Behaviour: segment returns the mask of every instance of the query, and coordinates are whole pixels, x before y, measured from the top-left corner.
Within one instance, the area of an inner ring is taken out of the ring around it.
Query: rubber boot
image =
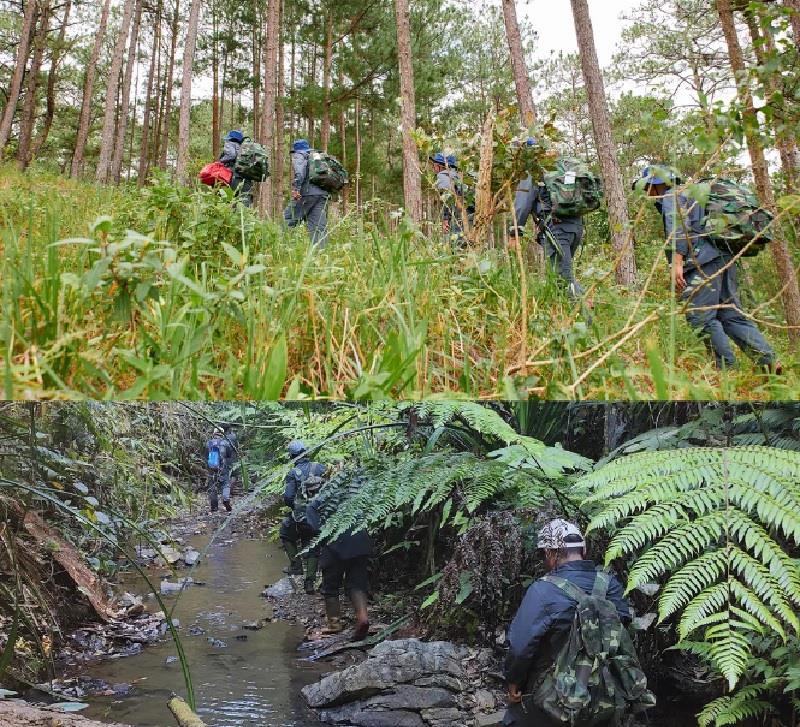
[[[341,619],[341,604],[338,596],[325,596],[325,609],[327,626],[320,631],[324,635],[328,635],[337,634],[343,631],[343,625]]]
[[[305,592],[306,594],[311,595],[315,593],[315,588],[318,565],[318,558],[315,556],[308,556],[306,563],[306,568],[304,584]]]
[[[225,500],[224,499],[223,504],[227,512],[231,512],[232,510],[232,506],[230,500]]]
[[[353,606],[356,616],[356,625],[352,637],[352,641],[361,641],[365,639],[369,633],[368,602],[366,592],[354,590],[349,593],[350,600]]]
[[[285,574],[292,575],[303,575],[303,568],[301,560],[297,556],[298,552],[298,548],[296,544],[287,540],[283,540],[283,546],[289,560],[289,566],[283,570]]]

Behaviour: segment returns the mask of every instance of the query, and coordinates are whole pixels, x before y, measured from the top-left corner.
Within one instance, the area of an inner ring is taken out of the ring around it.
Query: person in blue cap
[[[227,135],[224,141],[224,145],[219,160],[223,164],[233,172],[233,174],[230,185],[240,201],[246,207],[252,207],[253,201],[252,191],[253,185],[253,180],[244,179],[235,172],[235,164],[240,152],[244,136],[242,132],[238,130],[232,130]]]
[[[509,230],[509,240],[512,245],[518,245],[528,219],[532,218],[538,226],[537,240],[542,246],[546,257],[551,267],[566,285],[570,299],[579,301],[583,296],[585,291],[574,275],[574,260],[583,239],[584,225],[581,217],[556,217],[551,214],[552,206],[548,189],[542,184],[534,183],[532,176],[528,175],[518,186],[515,193],[513,226]],[[529,136],[523,143],[528,146],[535,146],[536,140]]]
[[[735,367],[736,361],[730,340],[769,370],[780,374],[781,367],[772,348],[754,322],[744,312],[738,292],[737,267],[730,254],[719,250],[703,232],[705,212],[699,202],[689,197],[675,187],[683,183],[677,170],[666,166],[653,164],[643,168],[641,181],[633,183],[642,187],[653,201],[662,218],[666,240],[665,253],[671,265],[676,291],[687,304],[687,321],[692,328],[700,331],[714,355],[719,369]]]
[[[309,156],[312,150],[308,141],[304,139],[299,139],[292,144],[291,153],[291,199],[284,212],[284,219],[289,228],[294,227],[302,222],[306,223],[313,245],[322,249],[327,243],[327,207],[330,195],[324,190],[311,183],[308,178],[309,168]]]
[[[439,152],[430,156],[429,160],[432,165],[436,178],[434,185],[442,200],[442,210],[441,215],[443,232],[456,247],[463,247],[465,241],[463,224],[465,211],[464,203],[463,184],[458,170],[457,159],[454,154],[446,156]]]

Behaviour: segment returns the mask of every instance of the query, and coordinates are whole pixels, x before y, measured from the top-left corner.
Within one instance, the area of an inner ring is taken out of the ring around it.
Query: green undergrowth
[[[789,375],[769,378],[743,357],[739,370],[720,375],[701,342],[689,329],[669,292],[668,272],[656,240],[659,231],[650,213],[640,214],[636,237],[641,286],[633,291],[615,285],[602,215],[591,218],[587,242],[577,261],[578,275],[594,300],[593,322],[587,326],[583,312],[570,303],[551,275],[533,265],[523,276],[516,256],[498,247],[455,254],[440,241],[425,236],[377,202],[365,214],[332,215],[330,244],[323,252],[311,252],[305,230],[290,231],[232,206],[225,192],[183,189],[160,177],[147,188],[100,188],[36,170],[25,177],[7,166],[0,173],[0,248],[2,255],[0,342],[1,386],[5,397],[185,398],[418,397],[439,394],[516,398],[799,398],[800,385],[791,373],[798,358],[789,353],[771,260],[766,255],[749,264],[742,276],[745,300],[765,326]]]

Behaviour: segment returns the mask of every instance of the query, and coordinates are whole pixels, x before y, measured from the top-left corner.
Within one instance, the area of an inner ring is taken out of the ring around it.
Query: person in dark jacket
[[[289,560],[289,567],[284,571],[290,575],[304,575],[303,561],[298,554],[309,546],[315,537],[306,520],[305,509],[297,501],[305,482],[311,477],[322,478],[328,469],[324,464],[311,461],[307,455],[307,447],[302,441],[294,440],[289,443],[287,450],[290,457],[295,460],[294,466],[285,478],[284,502],[292,511],[282,522],[279,534],[284,549]],[[304,584],[306,592],[310,594],[315,590],[319,553],[317,548],[305,556],[305,575]]]
[[[556,585],[540,579],[529,587],[508,631],[509,650],[504,665],[504,674],[507,684],[510,704],[502,724],[518,727],[555,727],[557,723],[528,700],[523,703],[523,694],[530,694],[552,664],[568,637],[576,611],[577,602]],[[595,563],[586,559],[585,541],[578,527],[562,519],[556,519],[547,524],[539,533],[537,547],[543,551],[546,564],[550,575],[556,575],[576,585],[588,594],[592,591],[597,573]],[[631,621],[634,612],[623,596],[624,588],[612,575],[606,597],[614,604],[623,625]]]
[[[229,513],[232,509],[231,502],[231,483],[230,476],[234,453],[232,448],[221,427],[215,427],[211,438],[206,442],[207,460],[209,468],[207,486],[211,512],[217,512],[220,490],[225,508]],[[211,466],[212,451],[217,453],[218,460],[215,466]]]
[[[235,171],[235,167],[236,161],[239,155],[244,137],[241,131],[237,130],[233,130],[228,133],[225,139],[223,149],[220,156],[219,161],[232,171],[233,174],[230,185],[239,200],[246,207],[252,207],[253,199],[252,193],[253,181],[245,179],[238,175]]]
[[[428,157],[436,177],[434,186],[442,201],[441,217],[442,221],[442,230],[448,240],[452,242],[455,247],[463,247],[465,243],[464,232],[464,198],[462,177],[459,172],[455,155],[446,156],[440,152]]]
[[[313,245],[322,249],[327,243],[327,207],[330,195],[324,190],[309,182],[309,156],[313,152],[307,140],[301,139],[294,142],[291,149],[291,200],[284,212],[284,220],[291,229],[302,222],[306,223]]]
[[[357,530],[350,530],[322,546],[320,556],[320,564],[322,571],[322,593],[324,597],[327,627],[322,630],[322,634],[333,634],[342,632],[340,593],[343,586],[353,606],[356,617],[356,623],[351,639],[355,641],[362,641],[368,635],[369,629],[368,604],[368,562],[373,553],[373,543],[366,529],[362,528]],[[307,522],[315,534],[320,534],[328,512],[324,489],[308,506]]]
[[[730,254],[717,249],[703,232],[704,214],[701,204],[675,189],[681,181],[676,171],[668,167],[651,165],[644,169],[642,175],[645,190],[662,216],[666,241],[665,253],[671,265],[676,291],[688,305],[686,317],[690,326],[701,333],[714,354],[717,367],[721,369],[735,366],[736,360],[730,343],[731,339],[762,366],[776,373],[782,372],[774,351],[754,322],[745,315],[738,292],[737,267]]]

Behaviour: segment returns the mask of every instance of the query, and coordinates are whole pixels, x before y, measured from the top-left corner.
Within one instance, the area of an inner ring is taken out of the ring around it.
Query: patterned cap
[[[585,541],[583,535],[577,526],[562,519],[555,519],[546,524],[540,531],[538,535],[537,547],[541,549],[552,550],[585,548]],[[577,539],[574,538],[567,542],[566,538],[570,536],[577,536]]]

